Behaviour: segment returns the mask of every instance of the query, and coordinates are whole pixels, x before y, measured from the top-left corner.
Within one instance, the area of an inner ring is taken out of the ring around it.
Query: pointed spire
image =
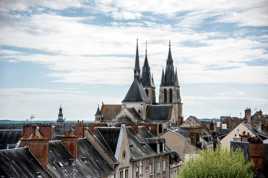
[[[175,82],[175,86],[179,86],[178,79],[177,67],[175,73],[174,79],[175,77],[175,81],[173,82]]]
[[[140,79],[140,71],[139,56],[138,44],[138,40],[137,38],[136,47],[136,53],[135,62],[134,73],[134,77],[138,79],[139,81]]]
[[[161,82],[160,86],[164,86],[165,82],[165,74],[163,68],[162,71]]]
[[[143,69],[145,67],[149,69],[150,71],[149,62],[148,64],[147,50],[147,41],[146,39],[146,44],[145,55],[145,59]]]
[[[152,80],[151,78],[152,85],[151,83],[152,87],[155,87],[154,78],[153,77],[153,73],[152,76]]]
[[[145,57],[144,63],[142,69],[141,82],[142,80],[143,87],[152,87],[151,77],[151,73],[149,64],[147,54],[147,40],[146,42]]]
[[[101,112],[98,104],[97,110],[95,114],[95,116],[100,115],[101,115]]]
[[[171,42],[169,39],[169,50],[168,55],[167,64],[173,64],[173,61],[171,51]]]

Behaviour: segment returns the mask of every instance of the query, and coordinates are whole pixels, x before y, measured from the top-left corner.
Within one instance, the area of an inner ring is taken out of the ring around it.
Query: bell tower
[[[162,70],[162,74],[160,87],[159,98],[159,103],[162,104],[171,104],[173,107],[173,112],[174,118],[176,118],[172,121],[177,124],[181,124],[182,120],[182,105],[180,93],[180,86],[179,86],[177,70],[174,69],[173,60],[171,52],[171,44],[169,40],[169,48],[167,61],[165,70]]]

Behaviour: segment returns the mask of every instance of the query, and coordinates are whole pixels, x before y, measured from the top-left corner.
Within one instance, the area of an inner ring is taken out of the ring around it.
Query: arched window
[[[168,90],[164,89],[164,103],[167,103],[167,91]]]
[[[172,93],[172,89],[170,87],[169,92],[169,102],[172,103],[172,98],[173,94]]]
[[[148,89],[145,89],[146,95],[149,96],[149,93]]]

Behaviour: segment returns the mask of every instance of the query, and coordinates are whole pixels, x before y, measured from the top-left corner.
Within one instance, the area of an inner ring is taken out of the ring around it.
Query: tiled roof
[[[180,127],[185,128],[201,128],[202,126],[201,122],[194,116],[189,116],[183,123]]]
[[[115,118],[117,114],[121,111],[121,105],[119,104],[103,104],[101,108],[101,111],[103,118],[104,121],[110,121]]]

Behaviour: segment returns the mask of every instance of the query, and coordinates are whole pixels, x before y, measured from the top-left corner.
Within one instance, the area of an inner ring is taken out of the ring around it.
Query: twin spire
[[[138,80],[139,81],[141,81],[144,87],[154,87],[154,85],[153,76],[151,75],[150,68],[147,55],[147,42],[146,40],[145,57],[144,64],[142,70],[142,75],[141,73],[139,61],[139,55],[138,40],[137,38],[136,47],[135,65],[134,72],[134,78]],[[178,86],[178,82],[177,69],[175,71],[173,64],[173,60],[171,50],[171,42],[169,39],[169,48],[165,71],[163,69],[162,71],[161,86]]]

